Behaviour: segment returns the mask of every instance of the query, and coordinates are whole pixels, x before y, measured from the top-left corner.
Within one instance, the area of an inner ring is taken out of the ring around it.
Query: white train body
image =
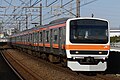
[[[107,64],[106,59],[108,58],[110,46],[109,30],[109,26],[108,21],[102,19],[96,18],[73,18],[75,19],[70,19],[67,21],[66,32],[66,51],[68,60],[67,62],[67,66],[74,71],[105,71],[107,67]]]

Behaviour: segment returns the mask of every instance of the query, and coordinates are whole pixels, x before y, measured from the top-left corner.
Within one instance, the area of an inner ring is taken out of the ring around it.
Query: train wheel
[[[43,53],[42,52],[41,57],[43,60],[47,60],[47,55]]]
[[[49,61],[53,63],[57,63],[60,62],[60,58],[56,56],[50,54],[48,57]]]

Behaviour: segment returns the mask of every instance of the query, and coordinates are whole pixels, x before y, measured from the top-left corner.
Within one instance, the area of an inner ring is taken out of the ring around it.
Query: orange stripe
[[[59,45],[57,44],[53,44],[53,48],[59,48]]]
[[[110,46],[108,45],[67,45],[65,46],[66,50],[109,50],[110,48]]]
[[[43,43],[39,43],[38,46],[43,46]]]
[[[51,44],[47,43],[46,42],[45,47],[50,47],[50,45]]]
[[[65,24],[61,24],[53,26],[49,26],[49,29],[61,27],[65,26],[67,24],[63,23]]]
[[[59,45],[57,44],[52,44],[53,48],[59,48]],[[50,47],[50,45],[51,44],[47,43],[46,42],[45,47]],[[42,46],[43,46],[43,45],[42,44]]]
[[[109,50],[110,48],[110,46],[108,45],[64,45],[66,46],[62,45],[62,49],[71,50]],[[16,44],[30,45],[31,44],[30,43],[30,42],[25,43],[23,42],[16,42]],[[32,44],[31,45],[34,46],[43,46],[43,43],[34,43]],[[57,44],[52,44],[53,48],[59,48],[59,45]],[[46,46],[44,47],[50,47],[50,44],[48,43],[44,45]]]
[[[38,46],[38,44],[37,43],[33,43],[33,46]]]

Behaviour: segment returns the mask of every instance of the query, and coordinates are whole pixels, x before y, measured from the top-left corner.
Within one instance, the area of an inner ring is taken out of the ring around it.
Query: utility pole
[[[80,0],[76,0],[76,17],[80,17]]]
[[[32,0],[30,0],[30,5],[31,7]]]
[[[42,25],[42,4],[40,2],[40,25]]]
[[[28,15],[26,13],[26,29],[28,29]]]
[[[19,19],[19,28],[18,26],[19,33],[21,30],[20,31],[21,28],[21,21]]]

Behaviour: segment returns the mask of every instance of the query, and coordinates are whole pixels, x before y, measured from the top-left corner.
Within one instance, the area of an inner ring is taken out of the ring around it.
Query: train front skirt
[[[96,65],[82,65],[77,61],[67,61],[67,66],[73,71],[105,71],[107,68],[107,62],[101,63],[103,62],[100,62]]]

